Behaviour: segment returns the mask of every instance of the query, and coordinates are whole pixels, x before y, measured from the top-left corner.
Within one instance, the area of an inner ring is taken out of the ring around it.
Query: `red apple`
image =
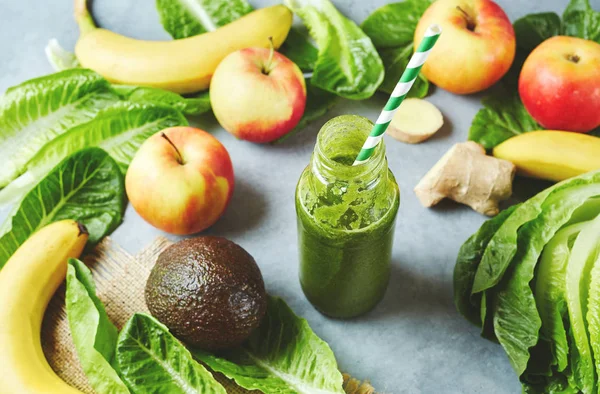
[[[295,127],[304,113],[306,101],[306,89],[304,77],[298,66],[286,57],[272,49],[258,48],[248,48],[229,54],[218,66],[212,78],[210,88],[211,105],[216,118],[223,127],[237,138],[258,143],[271,142],[285,135]]]
[[[422,73],[437,86],[456,94],[468,94],[483,90],[493,85],[508,71],[514,59],[516,47],[515,35],[511,22],[501,7],[491,0],[436,0],[425,12],[418,23],[414,38],[415,48],[417,48],[428,26],[434,24],[440,25],[443,31],[422,69]]]
[[[181,235],[199,232],[214,224],[223,213],[232,195],[234,184],[234,176],[232,163],[229,154],[223,145],[209,133],[193,127],[172,127],[164,130],[148,138],[142,145],[132,161],[126,175],[126,189],[129,200],[134,208],[142,218],[152,225],[166,232]]]
[[[543,42],[533,50],[524,63],[519,80],[519,93],[524,105],[533,118],[545,128],[579,132],[587,132],[600,126],[600,44],[593,41],[573,37],[561,36],[555,36]]]

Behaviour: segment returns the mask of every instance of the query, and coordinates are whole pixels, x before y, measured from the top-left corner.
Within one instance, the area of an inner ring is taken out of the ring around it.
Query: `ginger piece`
[[[499,213],[498,203],[509,198],[512,193],[512,183],[516,168],[511,162],[486,155],[485,148],[471,140],[463,143],[455,144],[431,169],[421,180],[417,185],[414,190],[422,205],[428,207],[435,205],[445,198],[449,198],[455,201],[469,206],[476,211],[488,216],[494,216]]]
[[[388,127],[387,132],[390,136],[402,142],[413,144],[422,142],[428,139],[436,133],[442,126],[444,122],[442,114],[437,107],[425,100],[414,98],[409,98],[404,100],[394,115],[391,122]]]
[[[357,380],[353,378],[347,374],[343,374],[344,383],[343,384],[344,391],[348,394],[375,394],[375,389],[367,381],[363,382]]]

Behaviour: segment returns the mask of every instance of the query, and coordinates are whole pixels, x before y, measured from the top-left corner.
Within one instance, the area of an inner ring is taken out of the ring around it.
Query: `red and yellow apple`
[[[519,94],[524,105],[533,118],[545,128],[579,132],[587,132],[600,126],[600,44],[593,41],[573,37],[561,36],[555,36],[543,42],[533,50],[524,63],[519,80]]]
[[[422,69],[422,74],[439,87],[456,94],[467,94],[481,91],[491,86],[503,77],[509,69],[514,59],[516,47],[515,35],[511,22],[501,7],[491,0],[436,0],[424,13],[417,26],[414,37],[415,49],[419,45],[427,28],[434,23],[442,26],[442,33]]]
[[[304,113],[306,101],[306,89],[304,77],[298,66],[286,57],[273,49],[257,48],[247,48],[228,55],[218,66],[211,80],[210,90],[211,106],[217,119],[224,129],[240,139],[258,143],[271,142],[285,135],[295,127]]]
[[[234,186],[234,176],[232,163],[226,148],[214,137],[205,131],[191,127],[172,127],[164,130],[148,138],[142,145],[132,161],[126,175],[126,191],[130,202],[139,215],[150,224],[168,233],[184,235],[199,232],[213,225],[223,213],[232,195]]]

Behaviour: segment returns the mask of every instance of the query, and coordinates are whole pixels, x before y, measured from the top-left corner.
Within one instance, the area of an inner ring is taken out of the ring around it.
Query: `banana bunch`
[[[76,45],[75,52],[77,58],[83,67],[92,69],[113,83],[131,85],[156,87],[179,93],[191,93],[206,89],[217,66],[227,55],[238,50],[251,47],[269,47],[271,38],[276,49],[284,42],[292,24],[292,12],[282,4],[257,10],[241,18],[214,31],[183,39],[171,41],[146,41],[129,38],[104,29],[96,27],[87,9],[86,0],[75,0],[75,16],[80,28],[81,35]]]
[[[51,298],[66,276],[68,259],[80,257],[88,238],[88,233],[84,226],[72,220],[65,220],[50,224],[32,235],[12,256],[0,272],[0,372],[0,394],[81,394],[80,391],[70,386],[58,377],[47,362],[42,350],[40,333],[44,313]]]

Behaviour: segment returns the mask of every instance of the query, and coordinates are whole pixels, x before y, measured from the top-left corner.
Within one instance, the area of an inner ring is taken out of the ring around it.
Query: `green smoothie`
[[[300,177],[296,192],[296,206],[298,221],[300,268],[300,280],[304,293],[312,304],[321,312],[331,317],[348,318],[362,314],[373,308],[383,296],[389,282],[391,253],[393,243],[395,220],[399,204],[399,190],[393,174],[388,168],[383,141],[379,144],[369,161],[358,166],[351,166],[372,127],[372,122],[360,116],[344,115],[331,120],[324,125],[319,134],[311,162]]]

